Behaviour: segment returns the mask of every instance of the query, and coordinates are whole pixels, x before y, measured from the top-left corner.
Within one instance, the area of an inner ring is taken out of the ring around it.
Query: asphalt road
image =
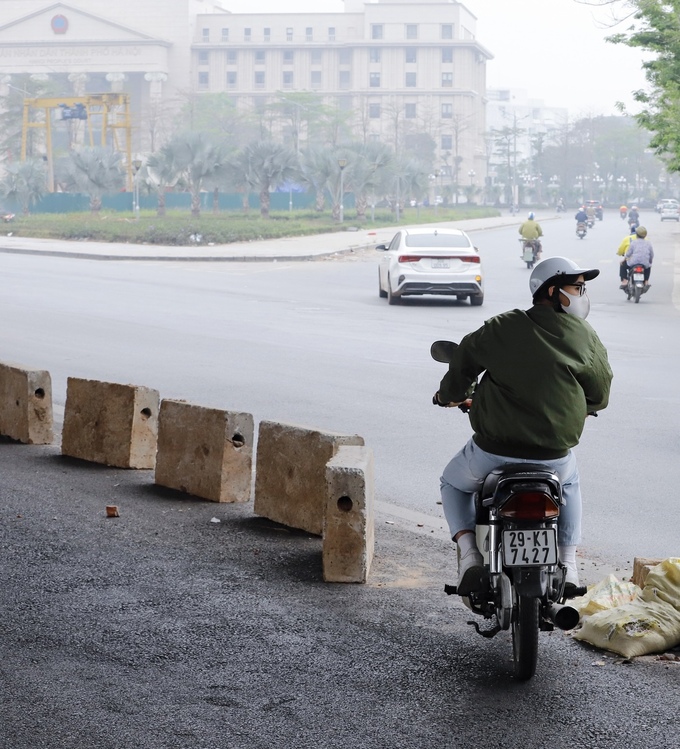
[[[443,300],[412,301],[390,308],[377,295],[376,253],[326,261],[264,264],[110,263],[71,259],[1,256],[0,358],[50,370],[58,414],[63,407],[67,375],[155,386],[163,396],[252,412],[254,416],[362,434],[376,455],[379,508],[376,556],[368,586],[325,585],[321,580],[321,541],[253,517],[252,506],[215,505],[154,487],[151,472],[114,470],[60,457],[58,447],[31,447],[0,441],[0,748],[125,748],[378,747],[677,747],[678,665],[644,657],[628,665],[558,633],[542,634],[538,676],[528,685],[513,682],[508,635],[485,641],[468,626],[469,611],[441,592],[456,568],[437,504],[437,478],[445,460],[470,433],[464,417],[428,406],[441,370],[427,355],[434,338],[458,338],[494,313],[527,303],[528,273],[520,261],[514,230],[474,233],[484,257],[488,299],[482,309]],[[590,319],[609,349],[615,376],[612,406],[588,427],[578,454],[587,495],[582,563],[590,582],[617,566],[623,575],[633,555],[678,554],[671,467],[677,455],[678,312],[673,302],[676,225],[660,225],[652,213],[656,259],[652,290],[635,306],[617,290],[614,252],[625,226],[610,215],[579,243],[570,219],[545,222],[546,254],[563,254],[603,268],[603,277],[589,285],[593,308]],[[105,519],[106,504],[119,504],[121,518]]]

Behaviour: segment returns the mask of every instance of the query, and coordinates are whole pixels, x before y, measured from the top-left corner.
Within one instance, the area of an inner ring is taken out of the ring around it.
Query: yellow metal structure
[[[128,189],[133,190],[133,169],[132,164],[130,102],[129,94],[119,93],[94,93],[89,95],[34,98],[24,98],[21,157],[25,161],[27,153],[28,131],[33,128],[45,130],[48,171],[48,190],[54,192],[54,178],[52,144],[52,111],[82,105],[87,115],[87,129],[90,147],[95,145],[93,117],[97,124],[99,139],[98,145],[107,146],[110,138],[114,149],[125,154]]]

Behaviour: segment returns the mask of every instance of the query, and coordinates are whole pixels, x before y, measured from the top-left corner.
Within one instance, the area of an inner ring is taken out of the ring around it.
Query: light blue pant
[[[472,439],[452,458],[445,468],[441,480],[441,495],[444,512],[452,538],[461,530],[475,530],[475,513],[473,493],[479,489],[490,471],[506,463],[540,463],[557,472],[562,484],[563,497],[566,503],[561,509],[558,524],[558,545],[563,546],[575,546],[580,542],[582,509],[579,475],[575,456],[571,450],[565,457],[554,460],[528,460],[501,456],[486,452],[476,445]]]

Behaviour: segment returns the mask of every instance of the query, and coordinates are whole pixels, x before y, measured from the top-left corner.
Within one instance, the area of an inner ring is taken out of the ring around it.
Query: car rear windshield
[[[410,247],[431,248],[470,248],[469,240],[464,235],[440,234],[415,234],[406,236],[405,244]]]

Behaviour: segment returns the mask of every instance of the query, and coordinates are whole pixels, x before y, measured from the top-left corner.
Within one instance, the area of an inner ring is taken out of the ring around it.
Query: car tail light
[[[419,262],[424,256],[417,256],[403,255],[398,257],[398,262],[401,263]]]
[[[418,262],[423,259],[444,260],[460,260],[461,262],[476,263],[480,263],[480,258],[478,255],[464,256],[457,255],[449,256],[438,255],[432,256],[422,255],[418,256],[406,255],[398,256],[398,262],[403,263]]]
[[[559,514],[559,508],[552,496],[543,492],[538,491],[534,492],[521,492],[513,495],[503,506],[500,511],[500,516],[506,518],[517,520],[537,521],[557,517]]]
[[[477,255],[473,255],[469,256],[461,257],[459,259],[464,262],[475,263],[480,263],[480,257]]]

